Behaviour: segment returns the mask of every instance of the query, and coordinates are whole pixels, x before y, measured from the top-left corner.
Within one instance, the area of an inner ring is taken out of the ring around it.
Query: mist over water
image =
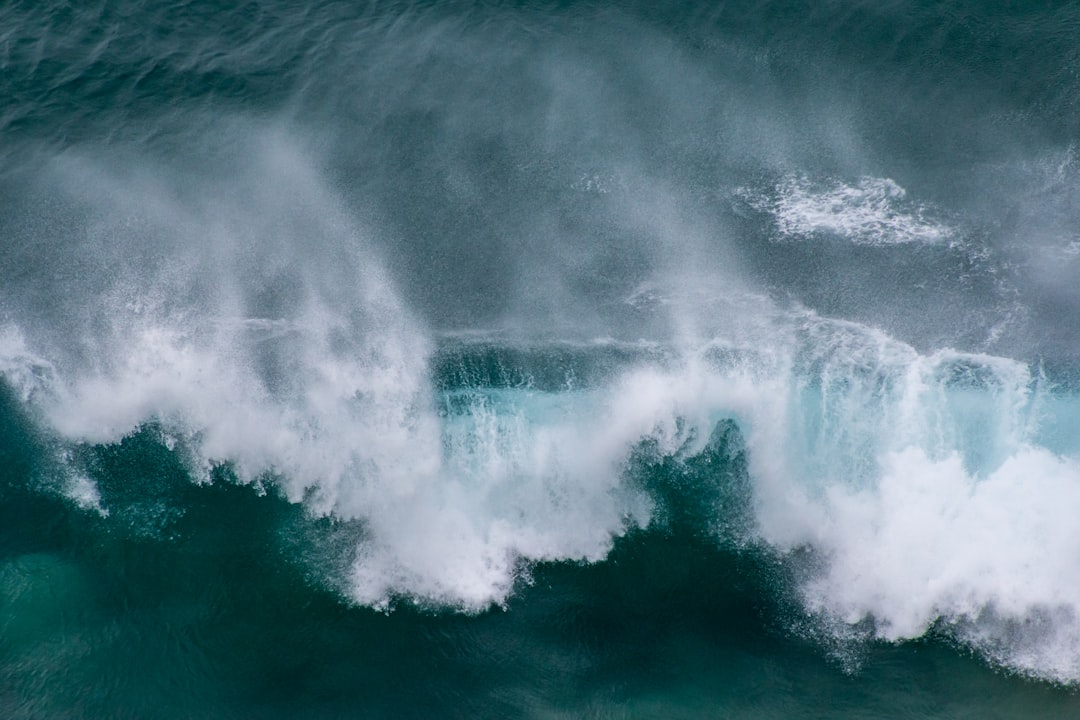
[[[1076,210],[1076,9],[756,3],[659,9],[647,5],[262,3],[228,8],[194,0],[184,3],[8,4],[0,16],[0,374],[4,379],[4,504],[56,516],[97,555],[46,549],[62,542],[16,521],[2,546],[3,628],[18,638],[0,659],[19,679],[0,691],[25,718],[66,706],[19,702],[45,670],[31,609],[42,582],[77,603],[96,565],[138,568],[160,556],[198,578],[196,537],[224,564],[235,542],[267,577],[293,567],[322,620],[364,607],[461,632],[503,611],[528,635],[575,592],[618,617],[630,605],[647,618],[668,617],[672,602],[713,630],[711,602],[762,615],[790,658],[825,657],[835,673],[873,674],[875,652],[935,643],[1036,683],[1080,680],[1080,536],[1072,512],[1080,503],[1080,405],[1075,398],[1080,220]],[[594,590],[620,562],[642,576],[640,587]],[[681,562],[711,577],[678,581],[651,575]],[[705,712],[672,688],[668,702],[689,717]],[[349,615],[355,637],[394,632]],[[544,715],[536,703],[507,701],[514,717]],[[650,596],[649,583],[677,583],[671,599]],[[246,579],[272,595],[279,580]],[[695,655],[669,649],[675,667]]]

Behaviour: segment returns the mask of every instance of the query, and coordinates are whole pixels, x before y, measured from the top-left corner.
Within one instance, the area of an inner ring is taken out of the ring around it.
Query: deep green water
[[[1080,3],[866,2],[531,3],[6,1],[0,3],[0,718],[1080,718],[1080,382],[1080,207]]]

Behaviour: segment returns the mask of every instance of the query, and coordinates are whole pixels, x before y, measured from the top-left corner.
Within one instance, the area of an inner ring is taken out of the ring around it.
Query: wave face
[[[149,713],[183,696],[229,715],[351,716],[363,701],[372,714],[477,717],[819,712],[930,717],[917,703],[1000,701],[993,712],[1074,713],[1080,666],[1080,400],[1078,396],[1080,236],[1075,7],[815,4],[550,4],[265,2],[231,8],[188,2],[9,3],[0,18],[0,429],[0,586],[3,590],[0,707],[13,717],[118,715],[117,697]],[[902,701],[894,690],[933,670],[953,685]],[[416,679],[410,707],[386,695],[387,677]],[[307,678],[291,693],[266,680],[296,672]],[[377,671],[376,646],[400,652]],[[820,689],[811,695],[781,689],[796,680]],[[713,688],[715,675],[732,678],[730,696]],[[851,696],[848,673],[874,690]]]

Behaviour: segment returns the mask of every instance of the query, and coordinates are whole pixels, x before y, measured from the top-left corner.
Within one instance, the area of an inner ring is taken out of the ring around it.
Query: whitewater
[[[92,599],[94,567],[133,567],[135,594],[154,585],[139,556],[227,553],[233,540],[259,568],[299,568],[307,604],[337,608],[305,622],[329,629],[337,612],[363,623],[438,623],[434,636],[503,614],[524,620],[562,573],[660,572],[641,557],[718,557],[715,575],[648,602],[648,583],[623,591],[575,590],[601,606],[640,602],[654,618],[698,583],[718,601],[750,582],[758,613],[797,659],[805,642],[839,678],[873,672],[875,648],[945,648],[1026,687],[1053,688],[1065,708],[1080,677],[1080,428],[1076,186],[1080,176],[1070,115],[1080,91],[1039,57],[1075,57],[1075,42],[1057,28],[1076,12],[870,9],[844,5],[789,18],[775,2],[681,11],[635,7],[371,6],[271,3],[236,11],[196,2],[173,7],[129,3],[0,8],[0,87],[10,101],[0,121],[0,360],[7,513],[42,513],[39,528],[71,527],[72,548],[120,546],[97,557],[19,529],[0,545],[0,584],[11,599],[0,626],[15,640],[0,660],[20,680],[0,689],[18,718],[67,708],[16,701],[58,670],[37,664],[48,632],[35,629],[33,592]],[[262,513],[281,513],[281,529],[244,540]],[[220,501],[221,522],[185,526]],[[197,619],[224,600],[189,601]],[[520,716],[554,716],[507,700]],[[508,634],[484,641],[510,654]],[[575,610],[551,612],[576,629]]]

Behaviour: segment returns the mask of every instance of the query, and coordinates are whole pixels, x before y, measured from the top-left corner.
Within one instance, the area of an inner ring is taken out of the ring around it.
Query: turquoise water
[[[0,7],[0,713],[11,718],[489,717],[494,718],[1080,718],[1080,529],[1080,405],[1078,401],[1080,216],[1076,211],[1080,8],[1068,3],[680,3],[189,2],[8,2]]]

